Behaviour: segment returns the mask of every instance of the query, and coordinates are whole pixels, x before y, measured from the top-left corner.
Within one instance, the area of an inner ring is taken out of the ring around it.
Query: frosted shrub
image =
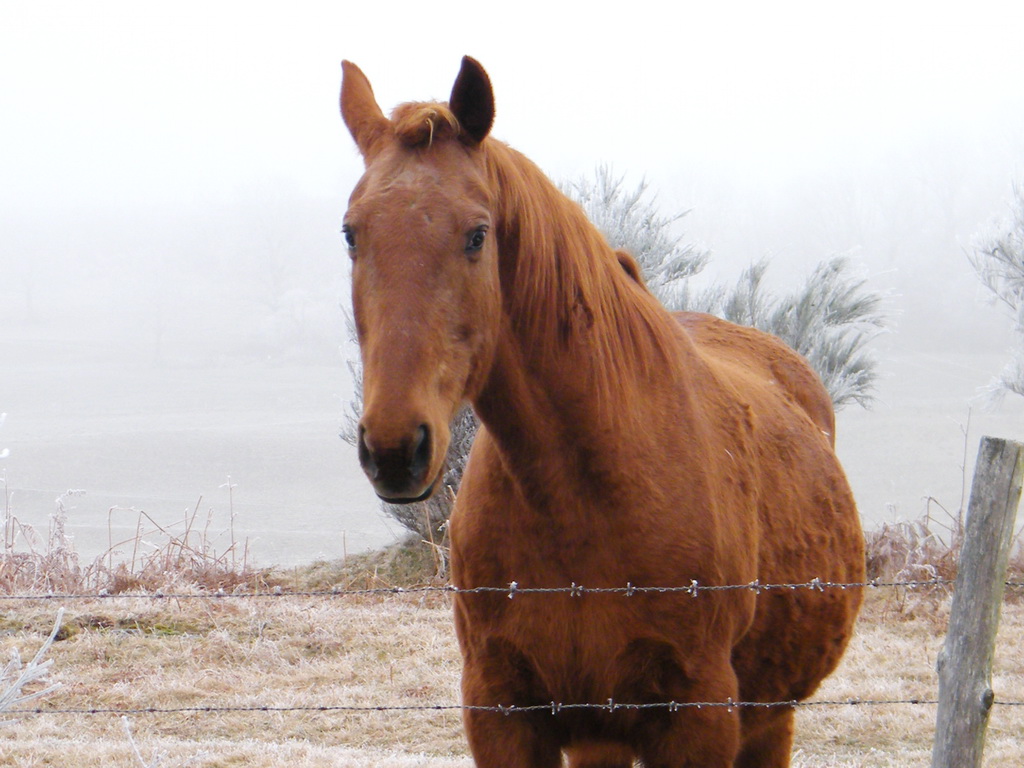
[[[35,683],[44,683],[53,663],[52,659],[42,661],[56,638],[61,626],[64,610],[59,608],[51,633],[32,659],[26,665],[22,662],[20,654],[16,648],[12,650],[12,655],[10,660],[0,673],[0,714],[16,709],[31,701],[41,698],[60,687],[59,683],[49,685],[39,690],[26,693],[23,689]],[[0,725],[9,725],[15,721],[0,721]]]
[[[1008,216],[990,225],[975,236],[969,259],[992,300],[1009,313],[1016,335],[1016,342],[1009,361],[990,385],[991,400],[997,400],[1007,392],[1024,396],[1024,186],[1015,186]]]
[[[616,178],[607,166],[598,166],[593,179],[583,178],[562,185],[563,192],[578,203],[613,248],[628,251],[637,262],[650,289],[669,309],[676,309],[685,299],[687,279],[701,272],[709,261],[711,252],[690,242],[674,228],[689,212],[683,211],[671,216],[664,216],[648,196],[648,184],[643,180],[632,190],[625,189],[623,177]]]
[[[768,264],[764,259],[748,267],[735,286],[714,286],[698,291],[692,290],[688,280],[702,271],[710,260],[711,252],[688,243],[675,229],[687,211],[671,216],[661,215],[643,182],[631,191],[605,167],[598,167],[593,180],[583,178],[564,187],[567,194],[578,201],[612,246],[630,252],[639,264],[649,287],[668,309],[706,312],[776,335],[805,357],[822,379],[837,409],[851,402],[867,405],[877,374],[875,361],[866,348],[884,326],[881,295],[868,289],[864,280],[852,275],[847,260],[837,256],[820,263],[800,288],[784,294],[772,294],[764,285]]]

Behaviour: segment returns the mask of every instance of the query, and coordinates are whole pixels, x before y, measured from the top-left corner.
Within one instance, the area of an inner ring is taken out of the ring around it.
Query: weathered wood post
[[[1024,478],[1024,444],[984,436],[981,441],[974,474],[947,635],[938,659],[939,698],[932,768],[980,768],[986,727],[994,696],[991,686],[991,668],[1015,520]]]

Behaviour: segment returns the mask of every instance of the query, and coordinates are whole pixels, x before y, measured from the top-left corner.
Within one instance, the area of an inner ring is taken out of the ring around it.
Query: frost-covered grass
[[[261,600],[155,600],[128,596],[68,604],[61,634],[48,655],[55,661],[50,681],[63,684],[42,703],[47,709],[290,706],[392,706],[457,703],[460,664],[446,595],[311,598],[290,596]],[[342,713],[338,712],[227,712],[130,715],[133,747],[117,714],[23,716],[17,726],[0,730],[0,765],[65,765],[71,754],[79,767],[139,766],[138,756],[160,755],[159,766],[367,766],[470,766],[457,711]],[[934,669],[948,614],[948,599],[896,600],[890,591],[870,591],[857,631],[841,667],[815,695],[819,700],[935,698],[938,689]],[[804,708],[799,711],[794,766],[928,766],[936,711],[932,705],[859,706]],[[1005,606],[993,682],[999,699],[1024,701],[1024,605],[1009,601]],[[13,646],[28,651],[42,644],[53,622],[52,607],[39,601],[10,604],[0,629],[0,653]],[[1018,768],[1023,757],[1024,708],[995,706],[989,728],[986,765]]]
[[[46,707],[135,709],[149,707],[394,705],[457,701],[458,665],[448,606],[436,601],[278,598],[273,600],[164,602],[128,597],[74,604],[65,616],[66,639],[53,647],[54,678],[65,686],[46,700]],[[420,751],[435,756],[461,752],[459,715],[451,713],[372,714],[320,713],[226,713],[205,714],[131,715],[134,737],[142,754],[166,753],[163,765],[268,765],[336,765],[330,755],[395,755],[395,765],[412,764],[409,756]],[[77,766],[131,765],[131,748],[115,715],[26,717],[15,733],[0,733],[0,764],[33,765],[71,754],[83,756]],[[3,642],[26,646],[39,635],[45,607],[30,603],[11,607]]]

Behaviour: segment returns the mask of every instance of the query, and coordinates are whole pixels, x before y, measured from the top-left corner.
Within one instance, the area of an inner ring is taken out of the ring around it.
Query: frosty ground
[[[124,597],[68,604],[65,637],[52,646],[53,679],[63,685],[41,705],[47,709],[128,709],[192,707],[272,707],[453,705],[458,702],[459,663],[447,595],[396,595],[383,598],[287,596],[240,600],[160,600]],[[457,712],[428,710],[407,712],[202,712],[131,714],[127,722],[146,765],[162,754],[161,766],[366,766],[470,766]],[[935,699],[935,661],[948,617],[947,597],[871,590],[855,636],[841,667],[814,696],[817,701]],[[794,766],[922,766],[929,765],[935,713],[933,704],[837,705],[799,710]],[[66,765],[73,756],[75,766],[140,766],[118,714],[31,714],[0,730],[0,766]],[[1024,649],[1017,640],[1024,629],[1024,604],[1007,602],[997,651],[994,686],[998,700],[1024,701]],[[19,648],[26,657],[42,642],[53,621],[55,605],[37,601],[7,605],[0,650]],[[1016,768],[1024,756],[1018,735],[1024,731],[1024,707],[995,705],[986,749],[986,766]]]

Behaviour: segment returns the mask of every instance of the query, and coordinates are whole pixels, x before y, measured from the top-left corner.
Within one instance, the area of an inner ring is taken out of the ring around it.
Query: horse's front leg
[[[465,729],[472,755],[477,768],[557,768],[562,764],[561,749],[553,734],[540,723],[536,713],[514,713],[507,715],[497,713],[466,710],[463,717]]]
[[[502,712],[493,710],[499,706],[525,706],[542,702],[527,661],[501,642],[476,657],[464,657],[462,684],[464,726],[471,751],[478,768],[556,768],[562,764],[562,744],[556,729],[556,719],[548,712]]]
[[[713,707],[697,709],[687,708],[671,715],[673,721],[670,727],[662,729],[643,740],[638,751],[643,765],[648,768],[733,768],[739,747],[739,714],[722,708]]]
[[[676,708],[658,708],[639,713],[630,738],[645,768],[733,768],[740,745],[740,714],[737,708],[726,705],[738,698],[738,682],[730,661],[729,647],[690,653],[681,652],[661,641],[637,640],[621,658],[619,700],[645,702],[677,702],[689,705]]]

